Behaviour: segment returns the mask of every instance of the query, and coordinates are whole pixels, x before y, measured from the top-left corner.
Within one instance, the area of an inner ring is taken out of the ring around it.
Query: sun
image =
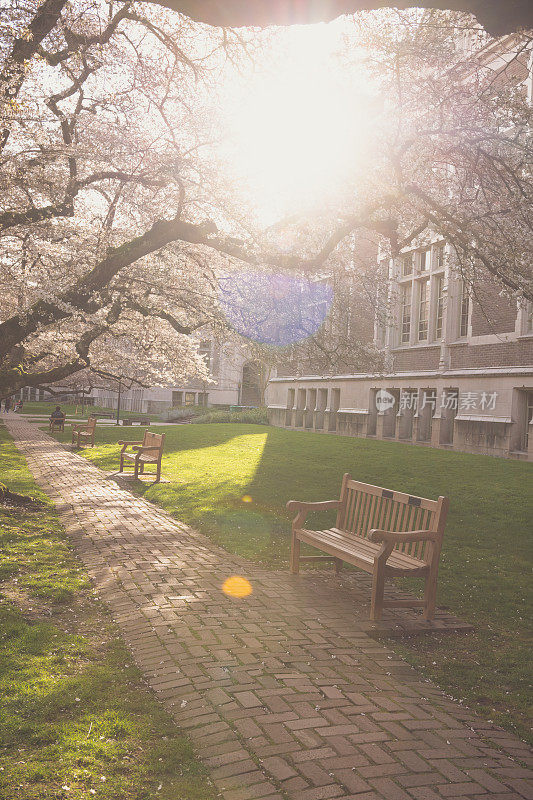
[[[348,69],[338,60],[343,44],[343,23],[297,26],[281,33],[275,49],[249,78],[228,82],[225,114],[228,137],[226,158],[233,175],[263,222],[270,223],[290,214],[302,212],[339,200],[344,193],[353,191],[353,177],[364,159],[370,141],[372,95],[357,68]]]

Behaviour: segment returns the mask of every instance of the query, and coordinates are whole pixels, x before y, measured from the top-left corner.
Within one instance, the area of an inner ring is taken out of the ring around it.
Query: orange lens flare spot
[[[223,592],[232,597],[241,598],[248,596],[252,593],[252,587],[249,581],[243,577],[239,576],[230,576],[224,583],[222,587]]]
[[[252,497],[249,495],[244,495],[242,498],[242,502],[247,503],[251,503],[252,501]]]

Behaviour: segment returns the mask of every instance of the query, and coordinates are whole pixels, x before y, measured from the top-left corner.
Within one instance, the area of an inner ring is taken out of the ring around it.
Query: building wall
[[[441,352],[440,346],[428,348],[411,348],[407,350],[394,350],[393,353],[392,365],[394,370],[401,372],[405,371],[409,372],[415,370],[437,370],[439,367],[439,363]]]
[[[487,280],[476,285],[475,297],[472,303],[471,320],[472,336],[486,335],[504,333],[514,333],[518,311],[516,302],[511,301],[508,297],[500,295],[501,289],[492,281]]]
[[[520,340],[505,342],[497,342],[479,345],[466,343],[450,348],[450,366],[455,369],[470,368],[521,366],[533,365],[533,336]]]
[[[397,373],[385,375],[362,375],[327,377],[278,378],[270,382],[268,389],[268,411],[271,424],[285,428],[391,440],[497,456],[533,460],[533,367],[526,369],[451,370],[439,373],[429,372]],[[383,391],[390,400],[390,407],[382,407],[378,401]]]

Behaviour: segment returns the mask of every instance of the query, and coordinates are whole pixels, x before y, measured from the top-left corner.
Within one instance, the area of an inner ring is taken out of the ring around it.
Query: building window
[[[172,391],[172,405],[173,407],[180,406],[183,404],[183,392],[179,391]]]
[[[469,308],[470,301],[467,285],[465,281],[462,281],[461,289],[460,318],[459,333],[460,337],[466,337],[468,333]]]
[[[430,265],[429,262],[430,261],[429,257],[430,251],[428,250],[424,250],[419,253],[419,271],[424,272],[428,270]]]
[[[402,275],[405,276],[411,275],[413,271],[413,253],[409,253],[402,257],[401,263]]]
[[[411,319],[411,284],[402,286],[401,292],[401,343],[409,343],[410,339]]]
[[[195,404],[195,393],[193,392],[185,392],[185,404],[186,406]]]
[[[531,424],[533,421],[533,393],[528,391],[527,395],[527,399],[526,403],[527,407],[526,418],[526,428],[525,437],[524,450],[528,451],[529,445],[529,432]]]
[[[200,342],[198,350],[199,355],[203,357],[207,367],[209,371],[211,367],[211,358],[212,344],[210,340],[204,340]]]
[[[528,304],[526,311],[526,333],[530,333],[533,332],[533,302]]]
[[[428,310],[429,304],[428,287],[429,281],[425,280],[420,282],[419,283],[419,292],[418,315],[418,341],[426,341],[428,338]]]
[[[444,305],[445,299],[445,292],[444,275],[436,276],[435,287],[436,302],[435,313],[435,339],[439,339],[442,338],[443,330]]]
[[[445,252],[444,245],[440,245],[436,248],[435,257],[435,269],[439,269],[444,267],[444,262]]]

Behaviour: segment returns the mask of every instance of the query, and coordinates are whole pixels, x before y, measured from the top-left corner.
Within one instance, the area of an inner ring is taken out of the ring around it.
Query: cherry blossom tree
[[[109,2],[70,5],[45,0],[41,5],[32,1],[4,9],[1,41],[3,64],[0,72],[1,124],[0,278],[4,300],[0,330],[0,396],[24,386],[49,385],[89,366],[112,373],[113,364],[129,358],[132,372],[143,360],[148,346],[153,365],[158,365],[161,379],[192,374],[202,367],[186,340],[197,327],[213,317],[216,257],[227,258],[240,250],[234,239],[219,236],[211,217],[222,213],[210,191],[207,168],[197,154],[213,132],[202,98],[208,82],[234,50],[231,32],[203,29],[182,17],[158,10],[137,11],[130,1],[117,7]],[[130,338],[128,352],[115,348],[125,334]]]

